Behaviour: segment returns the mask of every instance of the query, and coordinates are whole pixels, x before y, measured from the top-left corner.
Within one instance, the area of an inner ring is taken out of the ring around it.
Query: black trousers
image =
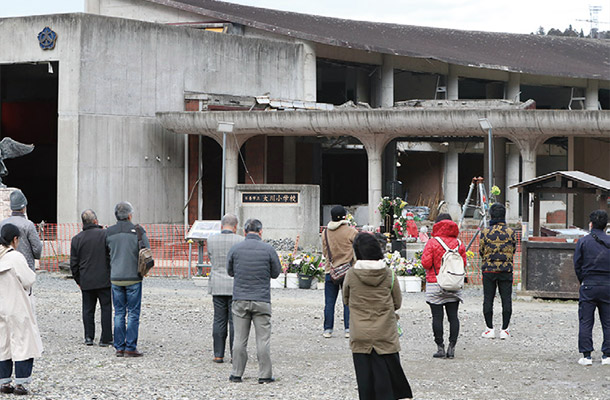
[[[593,347],[592,332],[595,320],[595,310],[598,310],[603,333],[602,353],[610,358],[610,285],[594,285],[582,284],[579,290],[579,333],[578,344],[580,353],[593,352]]]
[[[214,357],[224,358],[225,352],[227,333],[227,327],[229,332],[229,349],[232,356],[232,352],[234,339],[234,331],[231,305],[232,307],[232,296],[226,296],[216,295],[212,297],[214,310],[213,325],[213,333],[212,331],[213,341]]]
[[[359,400],[392,400],[409,398],[413,397],[411,388],[402,368],[400,364],[399,353],[380,355],[373,350],[371,354],[367,354],[353,353],[353,360],[355,369],[359,395]]]
[[[502,303],[502,313],[503,319],[502,330],[508,329],[512,313],[512,294],[513,274],[509,272],[500,272],[498,273],[482,273],[483,290],[484,294],[483,309],[484,318],[488,328],[493,328],[493,305],[497,287]]]
[[[443,332],[444,331],[443,326],[443,311],[446,312],[450,328],[449,343],[455,345],[459,334],[460,324],[458,316],[459,301],[451,302],[439,305],[428,303],[431,309],[432,315],[432,325],[435,342],[438,345],[444,345]]]
[[[96,305],[99,299],[99,301],[101,312],[101,334],[100,341],[106,343],[112,343],[113,339],[112,334],[112,316],[111,293],[111,287],[106,288],[89,290],[82,290],[82,315],[84,327],[84,332],[85,338],[90,338],[93,340],[95,337],[95,321],[94,321]]]

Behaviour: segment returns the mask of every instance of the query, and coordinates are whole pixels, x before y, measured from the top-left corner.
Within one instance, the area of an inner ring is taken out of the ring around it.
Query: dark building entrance
[[[47,222],[57,222],[57,192],[58,94],[58,82],[59,66],[57,62],[49,63],[23,64],[0,65],[0,137],[10,137],[20,142],[35,145],[34,151],[26,156],[4,161],[9,173],[3,180],[7,187],[15,187],[21,189],[28,199],[28,217],[37,223],[43,220]]]

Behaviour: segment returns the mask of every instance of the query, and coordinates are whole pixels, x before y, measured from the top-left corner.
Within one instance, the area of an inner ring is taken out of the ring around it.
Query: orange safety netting
[[[170,276],[187,277],[189,273],[189,245],[185,238],[185,233],[190,227],[182,225],[156,224],[142,224],[148,236],[155,261],[155,267],[150,271],[149,276]],[[48,271],[58,271],[60,262],[69,264],[70,247],[71,239],[82,230],[82,225],[79,223],[39,224],[38,230],[44,245],[39,267]],[[474,253],[474,258],[469,261],[466,272],[468,284],[482,285],[482,278],[480,269],[479,246],[479,238],[477,237],[469,250]],[[514,257],[514,284],[521,282],[521,232],[517,230],[517,250]],[[195,275],[197,271],[198,251],[197,245],[195,241],[192,245],[191,258],[191,275]],[[461,230],[459,238],[466,246],[478,230]],[[209,265],[207,251],[204,246],[203,255],[203,263]],[[209,267],[203,267],[203,274],[209,273]]]

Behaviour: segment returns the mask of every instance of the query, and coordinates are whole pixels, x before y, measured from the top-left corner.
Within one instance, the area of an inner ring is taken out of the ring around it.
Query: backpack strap
[[[610,246],[599,238],[595,233],[591,232],[591,236],[600,244],[608,249],[610,249]]]
[[[328,255],[328,259],[330,263],[330,264],[332,268],[332,253],[330,248],[330,244],[328,240],[328,236],[327,233],[328,229],[327,227],[324,231],[325,240],[326,242]]]
[[[440,237],[434,237],[441,245],[445,250],[446,251],[447,251],[451,250]],[[458,239],[457,238],[458,243],[457,247],[454,249],[452,250],[454,251],[458,251],[460,246],[461,246],[461,241]]]

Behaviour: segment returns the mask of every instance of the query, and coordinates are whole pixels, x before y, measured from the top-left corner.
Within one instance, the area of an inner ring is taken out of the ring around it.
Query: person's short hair
[[[84,210],[81,215],[81,219],[83,224],[93,224],[96,219],[97,221],[97,217],[96,214],[93,210],[90,209]]]
[[[332,221],[337,222],[343,220],[347,214],[347,212],[343,206],[339,205],[332,207],[330,214],[331,212],[331,217]]]
[[[262,223],[260,220],[256,219],[249,219],[245,222],[244,226],[244,230],[246,234],[250,232],[254,232],[259,233],[262,229]]]
[[[20,237],[20,232],[19,228],[15,225],[10,223],[6,223],[8,224],[3,225],[0,231],[0,244],[7,246],[9,246],[15,237]]]
[[[604,230],[605,229],[608,222],[608,215],[606,211],[602,210],[595,210],[590,214],[589,218],[593,228],[596,229]]]
[[[115,207],[115,211],[114,211],[116,219],[119,221],[127,220],[134,210],[132,205],[128,202],[127,201],[123,201],[118,203]]]
[[[504,205],[500,203],[496,203],[492,204],[489,211],[491,219],[496,219],[496,220],[500,219],[504,219],[506,214],[506,209]]]
[[[383,252],[380,245],[379,241],[372,234],[364,232],[360,232],[355,236],[353,243],[353,247],[355,255],[358,260],[379,260],[383,258]]]
[[[452,220],[452,218],[450,214],[446,213],[440,213],[435,220],[435,223],[444,220]]]
[[[233,214],[226,214],[222,217],[221,222],[221,226],[237,227],[238,223],[238,218]]]

